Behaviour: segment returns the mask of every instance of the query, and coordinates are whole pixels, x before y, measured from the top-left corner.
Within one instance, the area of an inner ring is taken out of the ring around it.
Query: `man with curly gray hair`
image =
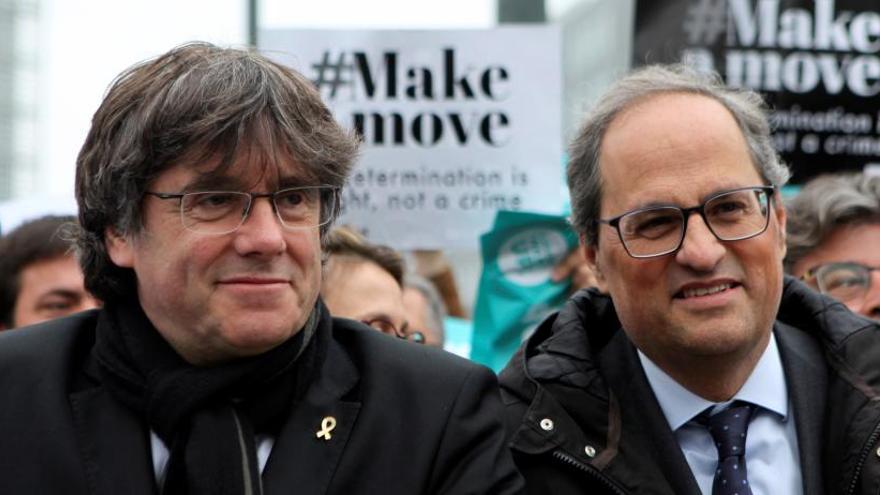
[[[853,173],[820,176],[807,183],[798,195],[786,204],[788,215],[787,240],[788,250],[785,262],[787,270],[821,292],[839,300],[853,311],[874,319],[880,319],[880,176]]]
[[[104,308],[0,337],[0,493],[81,494],[91,493],[219,495],[277,493],[517,493],[521,484],[506,448],[495,377],[489,370],[443,352],[386,338],[361,323],[332,318],[320,298],[323,238],[339,211],[340,192],[357,154],[358,138],[338,125],[310,81],[295,71],[250,50],[226,49],[203,43],[189,43],[124,71],[113,83],[98,110],[77,161],[76,184],[80,228],[76,237],[87,288],[106,302]]]
[[[880,376],[876,373],[880,328],[784,275],[786,213],[778,195],[790,174],[775,152],[763,102],[757,93],[726,88],[718,76],[698,73],[686,66],[647,66],[617,81],[589,112],[571,147],[568,174],[574,227],[580,235],[582,253],[602,290],[579,290],[559,313],[545,320],[501,374],[515,461],[524,475],[529,493],[660,494],[872,493],[880,480],[880,464],[874,455],[880,436]]]

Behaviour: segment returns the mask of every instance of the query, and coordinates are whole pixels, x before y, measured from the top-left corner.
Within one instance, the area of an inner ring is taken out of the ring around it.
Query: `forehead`
[[[363,257],[359,254],[345,253],[335,253],[329,256],[325,270],[335,275],[341,275],[341,281],[344,283],[378,287],[391,286],[395,287],[398,294],[402,294],[403,290],[392,275],[384,268],[374,261]]]
[[[83,276],[76,258],[71,255],[61,255],[37,260],[23,267],[20,277],[21,290],[45,291],[52,290],[60,286],[72,286],[82,288],[83,282]]]
[[[153,181],[153,188],[172,187],[182,190],[226,189],[245,190],[260,189],[269,191],[282,187],[314,183],[313,175],[289,153],[282,149],[267,150],[262,146],[256,144],[239,149],[231,158],[227,159],[220,153],[211,154],[198,151],[188,153],[165,168]]]
[[[325,270],[325,295],[335,307],[331,307],[331,311],[335,310],[335,314],[356,318],[378,312],[393,313],[397,317],[403,310],[402,290],[393,276],[375,262],[358,257],[346,255],[332,255],[329,260]]]
[[[630,106],[614,118],[606,131],[600,150],[600,167],[603,184],[603,211],[606,203],[629,209],[644,206],[654,202],[693,203],[701,197],[729,188],[761,184],[760,177],[752,161],[745,138],[732,114],[719,102],[706,96],[680,93],[668,93],[649,97]]]
[[[834,230],[812,251],[798,260],[793,269],[794,275],[798,276],[802,275],[809,269],[821,264],[832,262],[856,262],[871,266],[880,266],[880,252],[877,248],[880,244],[880,223],[859,223],[840,226]]]

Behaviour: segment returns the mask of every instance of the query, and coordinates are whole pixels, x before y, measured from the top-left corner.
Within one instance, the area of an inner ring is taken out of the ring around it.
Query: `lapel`
[[[103,387],[91,387],[69,395],[76,436],[83,458],[91,493],[98,495],[117,495],[121,493],[133,495],[152,495],[157,493],[148,433],[140,420],[126,408],[111,398]],[[94,361],[90,357],[86,372],[94,371]]]
[[[824,420],[828,374],[823,354],[817,342],[804,332],[778,321],[774,329],[779,347],[781,358],[793,407],[802,477],[804,481],[804,495],[820,494],[823,490],[821,471],[821,436],[824,429]]]
[[[320,369],[320,378],[312,384],[303,399],[293,404],[291,415],[282,428],[274,444],[262,476],[265,495],[293,494],[322,494],[326,493],[353,428],[361,406],[361,401],[346,401],[342,398],[351,391],[359,381],[359,375],[356,367],[337,341],[331,337],[328,344],[328,350]],[[317,435],[324,429],[329,429],[334,422],[329,438]]]
[[[651,462],[656,464],[669,484],[672,493],[679,495],[701,495],[700,491],[692,472],[650,386],[632,343],[621,329],[612,339],[600,358],[602,368],[610,386],[619,399],[624,422],[629,421],[642,431],[641,438],[649,438],[640,445],[632,445],[634,450],[644,449],[649,451]]]

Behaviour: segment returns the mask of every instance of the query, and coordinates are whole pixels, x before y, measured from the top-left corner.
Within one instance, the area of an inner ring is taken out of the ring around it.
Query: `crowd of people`
[[[77,217],[44,217],[0,236],[0,331],[0,357],[0,493],[260,494],[264,493],[539,494],[764,494],[877,493],[880,474],[880,277],[880,178],[856,172],[817,177],[792,198],[781,197],[791,172],[774,149],[765,103],[753,92],[727,88],[718,77],[678,65],[642,67],[616,81],[587,114],[570,147],[568,182],[579,249],[556,267],[553,278],[571,277],[577,292],[530,336],[498,376],[483,366],[443,351],[445,315],[463,312],[447,271],[420,273],[391,248],[372,244],[351,227],[335,226],[342,188],[356,160],[359,139],[339,125],[305,76],[255,52],[192,42],[129,68],[115,80],[98,109],[76,164]]]

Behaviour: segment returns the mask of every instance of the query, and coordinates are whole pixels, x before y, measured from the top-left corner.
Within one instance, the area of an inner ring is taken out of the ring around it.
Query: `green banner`
[[[479,284],[474,319],[471,358],[497,371],[503,367],[522,342],[546,316],[559,308],[568,296],[568,282],[555,283],[550,280],[552,268],[577,246],[577,237],[563,216],[507,211],[498,211],[492,231],[481,236],[483,269]]]

